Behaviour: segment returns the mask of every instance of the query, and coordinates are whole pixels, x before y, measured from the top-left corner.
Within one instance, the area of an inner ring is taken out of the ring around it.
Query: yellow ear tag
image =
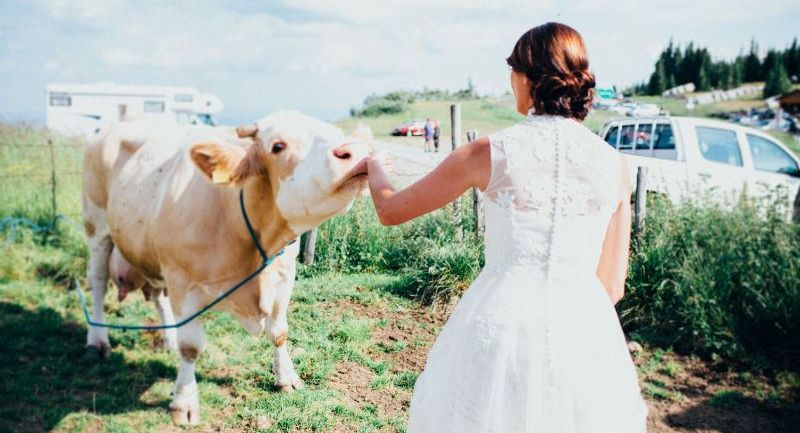
[[[215,184],[222,184],[229,183],[231,176],[229,171],[221,168],[215,168],[212,174],[212,182]]]

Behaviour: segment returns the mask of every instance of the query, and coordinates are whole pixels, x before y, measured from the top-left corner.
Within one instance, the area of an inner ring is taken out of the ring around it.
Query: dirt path
[[[632,354],[639,370],[641,386],[649,407],[648,433],[786,433],[800,430],[800,407],[781,399],[782,391],[775,380],[749,372],[721,369],[701,360],[651,348],[645,348]],[[446,320],[447,314],[420,307],[393,310],[386,305],[371,304],[366,305],[347,299],[340,299],[329,306],[334,316],[352,315],[358,318],[380,320],[381,326],[372,329],[371,339],[374,345],[368,354],[374,360],[387,363],[392,374],[414,378],[424,367],[425,359],[436,334]],[[409,383],[386,387],[375,386],[378,375],[356,362],[345,362],[338,365],[336,373],[329,378],[331,387],[342,393],[346,402],[354,406],[372,404],[385,416],[406,416],[413,386]]]
[[[395,143],[384,141],[378,141],[374,143],[375,149],[386,150],[393,161],[393,170],[391,177],[398,187],[405,187],[430,171],[448,155],[443,151],[440,153],[426,153],[422,148],[414,146]]]

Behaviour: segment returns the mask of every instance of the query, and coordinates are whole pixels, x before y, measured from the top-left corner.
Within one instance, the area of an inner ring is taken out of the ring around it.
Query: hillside
[[[384,115],[376,117],[349,117],[336,123],[346,131],[352,131],[360,122],[372,128],[375,139],[422,147],[424,140],[420,137],[390,136],[394,127],[411,119],[424,119],[429,117],[440,121],[442,132],[441,144],[446,150],[450,148],[450,104],[457,103],[461,105],[462,121],[462,142],[466,142],[466,130],[475,129],[483,136],[510,126],[524,118],[514,110],[513,99],[509,96],[502,98],[486,97],[478,99],[462,100],[418,100],[412,103],[407,111],[398,114]],[[757,95],[750,95],[742,98],[699,106],[690,113],[685,106],[685,101],[679,99],[650,96],[638,96],[631,99],[637,102],[656,104],[675,116],[710,117],[712,113],[765,107],[764,101]],[[585,125],[596,132],[609,120],[620,116],[613,112],[602,110],[592,110],[585,121]],[[779,131],[767,131],[796,152],[800,155],[800,144],[789,134]]]

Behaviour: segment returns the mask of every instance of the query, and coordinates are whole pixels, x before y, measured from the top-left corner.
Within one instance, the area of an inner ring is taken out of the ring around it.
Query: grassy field
[[[441,129],[441,145],[449,149],[451,136],[450,105],[456,103],[461,104],[462,130],[462,142],[466,141],[466,131],[473,129],[478,131],[482,135],[489,134],[510,126],[525,118],[514,110],[513,101],[510,96],[503,98],[491,98],[460,100],[419,100],[413,103],[407,112],[403,113],[373,117],[348,118],[336,123],[346,131],[352,130],[360,123],[370,126],[377,139],[422,146],[424,140],[420,137],[397,137],[390,135],[394,127],[410,119],[425,119],[429,117],[440,121]],[[609,119],[616,115],[605,111],[594,110],[586,120],[586,125],[593,130],[597,130]]]
[[[513,98],[509,96],[504,98],[489,98],[470,100],[418,100],[412,104],[407,112],[376,117],[347,118],[337,123],[346,131],[351,131],[360,123],[370,126],[377,139],[401,143],[419,147],[423,147],[423,137],[399,137],[391,136],[391,132],[395,126],[412,119],[424,119],[429,117],[440,121],[442,131],[441,145],[450,150],[451,143],[450,104],[457,103],[461,105],[462,121],[462,142],[466,142],[466,131],[472,129],[478,130],[480,135],[486,135],[510,126],[524,118],[514,110]],[[713,113],[754,108],[762,108],[766,106],[761,96],[756,94],[734,100],[701,105],[690,112],[685,106],[685,101],[670,98],[639,96],[632,99],[640,102],[658,104],[672,115],[679,116],[708,117]],[[617,114],[606,110],[592,110],[584,123],[587,127],[596,132],[609,120],[621,117]],[[789,134],[779,131],[767,131],[785,144],[800,155],[800,143]]]
[[[454,240],[452,220],[446,210],[390,230],[379,226],[368,201],[360,201],[351,212],[325,223],[318,239],[318,263],[312,268],[301,266],[289,313],[291,355],[307,387],[293,395],[281,394],[272,385],[270,344],[265,337],[250,336],[227,314],[214,312],[204,319],[209,344],[197,363],[203,422],[194,431],[291,432],[404,432],[410,395],[431,344],[447,317],[448,308],[473,278],[480,264],[480,242],[469,236],[462,242]],[[750,356],[731,358],[725,348],[760,317],[786,333],[795,311],[795,269],[800,269],[795,230],[783,223],[760,224],[752,212],[737,218],[729,232],[715,230],[728,214],[708,214],[696,208],[688,213],[664,214],[671,224],[648,219],[649,226],[665,227],[645,238],[646,247],[636,247],[625,314],[641,332],[631,334],[645,346],[634,352],[643,392],[651,409],[648,431],[658,433],[722,431],[726,433],[787,432],[800,423],[800,378],[794,369],[770,366]],[[73,278],[84,279],[86,250],[79,222],[81,144],[25,127],[0,126],[0,196],[0,222],[22,216],[45,226],[52,218],[49,138],[53,141],[58,212],[70,214],[79,227],[61,221],[54,230],[40,232],[16,225],[0,226],[0,336],[6,345],[0,356],[0,432],[147,432],[186,431],[171,425],[168,407],[178,356],[162,351],[159,333],[111,332],[112,358],[98,363],[83,358],[86,329],[75,294],[68,289]],[[462,101],[463,128],[489,133],[519,121],[507,101]],[[155,310],[137,294],[119,304],[112,288],[106,303],[109,321],[155,324]],[[414,104],[415,117],[432,111],[443,120],[449,118],[449,101],[421,101]],[[367,119],[379,139],[407,115]],[[719,330],[696,339],[684,325],[690,321],[702,331]],[[587,122],[592,127],[603,124],[605,112],[593,112]],[[719,285],[713,280],[734,278],[737,284]],[[746,263],[744,273],[725,263]],[[354,127],[356,120],[346,120],[342,126]],[[666,343],[664,332],[676,337]]]
[[[290,308],[290,352],[306,387],[293,394],[282,394],[273,387],[271,346],[267,338],[248,335],[228,314],[212,312],[204,319],[208,345],[198,362],[198,379],[203,418],[201,425],[190,431],[293,432],[404,432],[410,395],[432,342],[446,319],[445,311],[429,309],[407,298],[398,275],[327,273],[299,280]],[[19,242],[2,246],[5,257],[21,257],[14,274],[0,273],[0,336],[6,344],[0,356],[0,432],[159,432],[186,431],[171,425],[168,408],[178,357],[161,349],[159,333],[111,332],[112,358],[99,363],[84,358],[85,328],[75,293],[67,289],[67,275],[52,272],[54,258],[65,253],[59,249]],[[647,346],[634,354],[642,386],[650,408],[649,432],[722,431],[728,433],[785,432],[800,419],[795,402],[799,379],[793,374],[769,375],[724,363],[710,363],[666,350]],[[112,289],[106,302],[109,321],[157,323],[153,308],[138,293],[119,304]]]

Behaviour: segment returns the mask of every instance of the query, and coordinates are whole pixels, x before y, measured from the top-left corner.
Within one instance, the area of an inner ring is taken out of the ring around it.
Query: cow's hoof
[[[299,377],[295,377],[287,383],[277,384],[275,385],[281,392],[286,393],[290,393],[296,390],[300,390],[304,387],[304,383]]]
[[[110,357],[111,351],[110,347],[104,344],[98,345],[90,345],[86,346],[85,358],[90,361],[98,361],[102,359],[106,359]]]
[[[171,415],[174,425],[196,425],[199,423],[200,419],[199,405],[185,404],[187,405],[177,405],[173,403],[170,406]]]

